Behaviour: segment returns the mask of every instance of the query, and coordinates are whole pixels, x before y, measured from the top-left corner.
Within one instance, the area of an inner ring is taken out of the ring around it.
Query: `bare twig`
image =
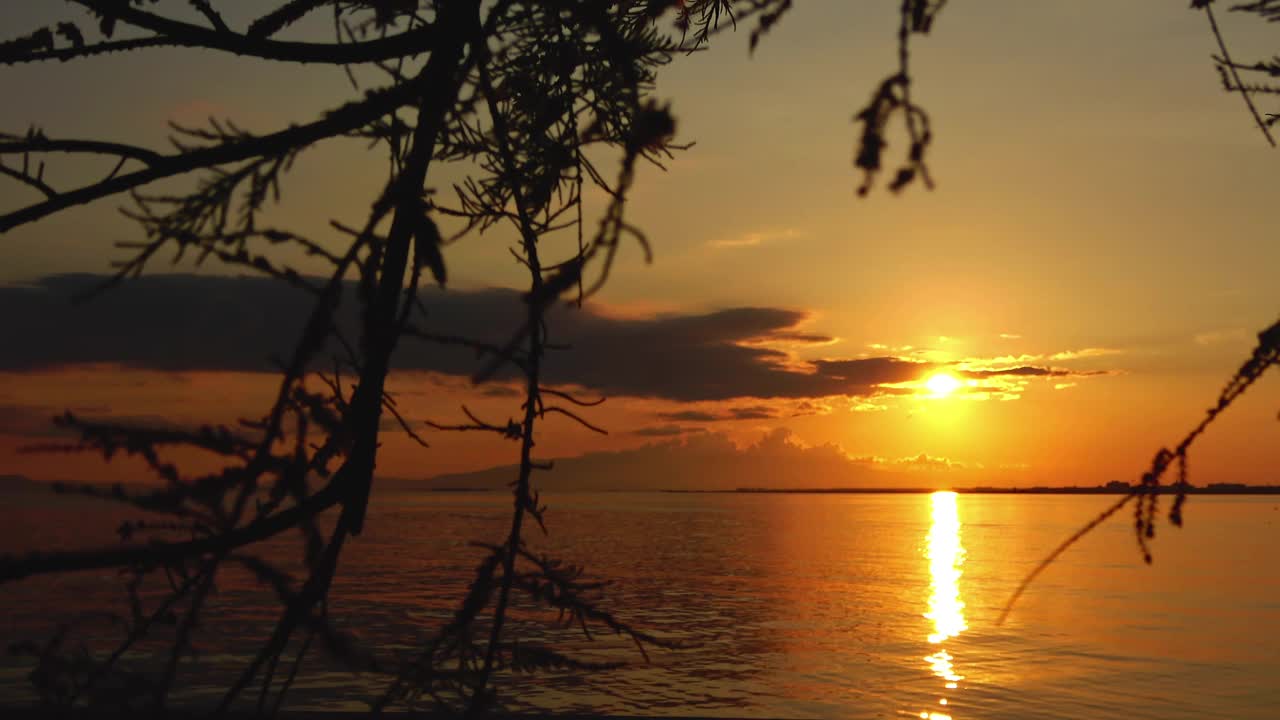
[[[1222,62],[1220,66],[1225,66],[1234,80],[1236,86],[1258,128],[1262,133],[1270,146],[1275,147],[1276,143],[1270,131],[1268,124],[1263,120],[1254,104],[1249,92],[1245,90],[1239,75],[1237,64],[1232,60],[1224,39],[1220,31],[1215,17],[1210,2],[1192,3],[1204,10],[1209,23],[1222,55]]]

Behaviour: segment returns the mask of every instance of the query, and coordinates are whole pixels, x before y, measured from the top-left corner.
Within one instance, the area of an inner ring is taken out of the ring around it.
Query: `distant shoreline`
[[[696,494],[926,494],[940,491],[932,488],[738,488],[727,490],[674,489],[658,491],[667,493]],[[1073,487],[1034,487],[1026,488],[1004,487],[987,487],[955,488],[950,490],[959,494],[1032,494],[1055,495],[1125,495],[1139,489],[1135,487],[1112,488],[1103,486],[1093,487]],[[1185,489],[1187,495],[1280,495],[1280,486],[1216,485],[1204,487],[1191,486]],[[1170,486],[1159,486],[1157,494],[1177,494],[1177,488]]]
[[[928,494],[941,491],[934,488],[753,488],[744,487],[731,489],[621,489],[560,490],[564,492],[614,493],[632,493],[636,492],[678,494]],[[980,487],[945,489],[960,494],[1108,495],[1126,495],[1137,489],[1133,487],[1031,487],[1027,488],[1009,487]],[[1280,486],[1257,486],[1226,484],[1207,486],[1191,486],[1186,489],[1187,495],[1280,495]],[[454,493],[486,493],[509,492],[507,488],[485,488],[442,487],[438,488],[414,488],[409,492]],[[1178,491],[1175,487],[1166,485],[1158,488],[1157,494],[1172,495]]]
[[[585,489],[561,488],[555,492],[618,493],[725,494],[927,494],[939,491],[939,488],[872,488],[850,487],[802,488],[741,487],[728,489],[664,488],[595,488]],[[1061,495],[1125,495],[1133,492],[1139,488],[1116,482],[1104,486],[1016,487],[960,487],[946,489],[962,494]],[[1231,483],[1216,483],[1203,486],[1190,486],[1186,488],[1187,495],[1280,495],[1280,485],[1247,485]],[[509,492],[508,488],[488,487],[443,486],[433,487],[415,483],[398,486],[394,481],[381,485],[382,491],[420,493],[490,493]],[[36,481],[17,475],[0,475],[0,495],[21,494],[45,494],[62,484]],[[76,490],[86,486],[82,484],[65,484],[65,490],[57,494],[74,497],[82,495]],[[1158,494],[1169,495],[1176,494],[1178,488],[1168,485],[1158,487]],[[128,486],[132,490],[152,489],[146,485]],[[112,485],[103,484],[95,487],[103,491],[111,490]]]

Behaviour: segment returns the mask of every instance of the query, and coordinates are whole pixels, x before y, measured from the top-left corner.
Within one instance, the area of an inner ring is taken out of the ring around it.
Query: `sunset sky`
[[[697,143],[668,167],[643,169],[628,213],[654,245],[654,262],[646,267],[638,247],[626,247],[608,287],[586,307],[553,313],[552,334],[575,347],[548,360],[551,380],[610,400],[586,413],[608,437],[552,417],[542,427],[538,455],[548,458],[615,450],[616,462],[651,470],[740,454],[776,469],[777,486],[829,487],[833,476],[868,486],[1091,485],[1136,479],[1160,446],[1175,443],[1201,416],[1280,309],[1274,186],[1277,161],[1237,97],[1223,93],[1210,58],[1217,46],[1203,16],[1180,3],[963,1],[948,4],[930,36],[914,40],[915,97],[930,111],[936,136],[929,163],[939,187],[857,197],[852,116],[896,62],[896,2],[800,1],[749,57],[746,30],[718,36],[711,52],[678,58],[662,72],[655,96],[672,104],[680,139]],[[145,277],[87,306],[69,307],[66,295],[124,256],[114,245],[141,233],[116,211],[128,200],[119,196],[4,234],[0,285],[0,471],[44,479],[145,480],[137,465],[82,455],[29,454],[19,447],[59,440],[47,419],[67,408],[89,417],[228,423],[263,412],[274,389],[268,359],[294,342],[301,297],[258,280],[160,258]],[[235,60],[210,52],[153,50],[98,60],[0,68],[0,129],[18,134],[34,123],[51,136],[114,139],[166,150],[167,121],[198,125],[212,115],[263,132],[310,119],[352,95],[341,69]],[[288,178],[277,217],[282,223],[338,243],[328,220],[359,224],[384,178],[383,158],[346,142],[306,152]],[[514,237],[503,230],[447,248],[450,287],[425,293],[446,329],[500,339],[514,326],[522,277],[504,248]],[[1214,425],[1190,457],[1193,482],[1280,483],[1280,378],[1273,372]],[[459,422],[461,403],[494,422],[518,415],[519,399],[507,384],[469,385],[473,358],[406,345],[390,386],[410,419]],[[414,479],[514,463],[518,448],[491,437],[426,431],[429,450],[388,428],[379,465],[381,476]],[[51,3],[24,3],[1,12],[7,37],[80,15]],[[1227,16],[1223,25],[1238,54],[1251,60],[1264,37]],[[77,170],[71,159],[54,157],[46,178],[63,183],[111,169]],[[12,209],[37,200],[36,194],[0,177],[0,208]],[[228,3],[229,17],[249,17],[253,2]],[[450,170],[428,181],[443,189],[458,176]]]

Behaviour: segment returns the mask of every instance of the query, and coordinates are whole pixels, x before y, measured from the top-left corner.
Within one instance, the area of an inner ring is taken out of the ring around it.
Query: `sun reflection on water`
[[[936,651],[924,658],[933,673],[944,681],[946,689],[955,690],[965,677],[956,672],[952,655],[941,645],[947,640],[956,636],[968,628],[964,614],[965,603],[961,600],[959,582],[965,557],[965,550],[961,544],[957,494],[953,492],[937,492],[932,494],[932,522],[927,538],[925,553],[930,569],[931,592],[925,617],[931,621],[933,630],[927,637],[929,644],[937,646]],[[919,716],[928,720],[951,720],[950,714],[934,711],[922,711]],[[938,705],[947,706],[950,700],[941,696]]]

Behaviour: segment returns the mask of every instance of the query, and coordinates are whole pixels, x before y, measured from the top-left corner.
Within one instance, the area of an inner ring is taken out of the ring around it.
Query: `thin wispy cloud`
[[[1124,351],[1120,349],[1110,348],[1106,348],[1090,347],[1077,350],[1071,350],[1063,351],[1049,355],[1047,359],[1055,361],[1064,361],[1102,357],[1122,354]]]
[[[1250,338],[1250,333],[1243,328],[1235,327],[1215,330],[1198,333],[1193,336],[1193,343],[1202,346],[1209,346],[1227,343],[1234,343],[1247,342]]]
[[[853,462],[880,467],[935,471],[961,470],[969,467],[966,463],[940,456],[935,456],[923,452],[913,456],[894,458],[889,458],[878,456],[859,456],[850,458]]]
[[[777,230],[751,231],[734,237],[713,240],[709,244],[712,248],[723,249],[748,248],[776,242],[796,239],[802,236],[800,232],[792,228]]]

